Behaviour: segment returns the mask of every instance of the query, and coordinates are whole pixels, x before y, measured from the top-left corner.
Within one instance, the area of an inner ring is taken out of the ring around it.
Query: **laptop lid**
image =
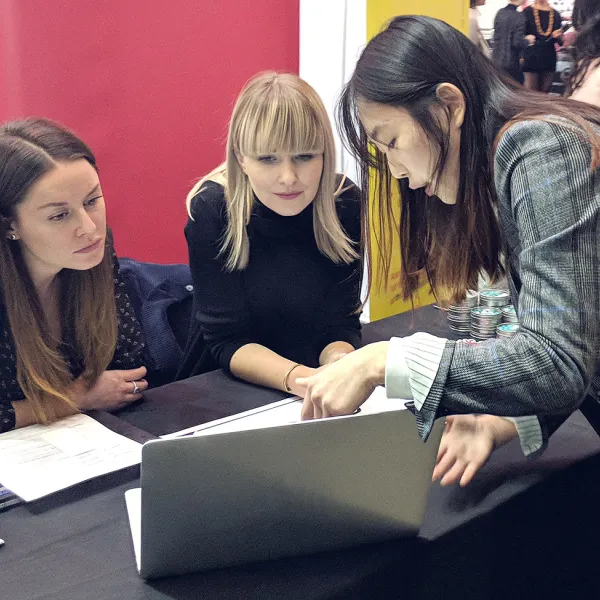
[[[186,573],[258,561],[311,553],[416,534],[423,519],[431,476],[443,427],[439,421],[426,444],[418,438],[413,415],[407,410],[390,412],[340,417],[266,428],[148,442],[143,446],[141,485],[141,526],[138,565],[141,576],[147,578]],[[128,505],[131,520],[137,518]],[[134,492],[128,500],[136,502]]]

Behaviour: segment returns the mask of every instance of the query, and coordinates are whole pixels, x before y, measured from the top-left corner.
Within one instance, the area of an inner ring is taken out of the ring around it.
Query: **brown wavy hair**
[[[43,119],[30,118],[6,123],[0,127],[0,290],[16,351],[18,383],[41,423],[57,419],[51,399],[74,407],[68,391],[73,379],[69,364],[49,335],[45,317],[18,242],[9,240],[11,223],[16,219],[16,208],[36,181],[55,167],[58,161],[86,160],[97,170],[95,157],[87,145],[72,133],[56,123]],[[117,338],[117,323],[112,260],[112,253],[107,249],[100,264],[85,271],[64,269],[59,273],[60,299],[63,338],[71,347],[88,385],[92,385],[113,359]]]
[[[461,300],[468,290],[477,288],[478,276],[483,272],[493,281],[504,273],[502,257],[503,241],[496,213],[497,198],[493,177],[495,143],[510,125],[519,120],[560,118],[568,120],[591,146],[593,167],[597,164],[600,153],[600,140],[590,124],[600,125],[600,110],[582,103],[526,90],[501,73],[463,34],[443,21],[423,16],[395,17],[363,50],[353,75],[341,94],[337,114],[343,141],[360,163],[360,184],[363,202],[363,236],[368,236],[373,215],[378,214],[379,225],[373,237],[381,258],[375,276],[379,287],[387,288],[389,282],[393,236],[400,232],[401,282],[402,297],[411,299],[426,276],[434,293],[442,299]],[[436,198],[427,196],[423,189],[411,190],[406,180],[394,180],[389,170],[385,155],[370,143],[358,116],[358,104],[361,100],[405,109],[416,122],[438,155],[434,179],[438,180],[446,165],[449,150],[448,127],[451,112],[437,97],[438,86],[446,82],[455,85],[464,96],[466,108],[461,132],[459,184],[456,205],[446,205]],[[394,217],[394,203],[399,200],[392,192],[396,185],[402,197],[399,222]],[[434,118],[433,105],[442,109],[442,118]],[[373,279],[370,257],[367,263],[369,284]],[[371,245],[365,244],[369,256]]]

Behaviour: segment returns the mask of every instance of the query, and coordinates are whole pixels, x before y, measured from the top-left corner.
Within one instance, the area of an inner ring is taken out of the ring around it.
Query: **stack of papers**
[[[301,412],[303,401],[297,397],[292,397],[254,409],[216,420],[160,437],[164,439],[169,439],[192,435],[209,435],[237,431],[259,429],[270,427],[277,427],[301,422]],[[408,399],[387,398],[384,387],[378,386],[371,395],[361,406],[357,416],[368,414],[405,409]],[[346,417],[333,417],[337,418],[348,418]]]
[[[87,480],[137,464],[141,462],[141,444],[113,432],[88,416],[80,414],[69,417],[48,425],[34,425],[0,434],[0,483],[26,501],[32,501]]]
[[[0,485],[0,511],[14,505],[19,504],[23,501],[6,487]]]

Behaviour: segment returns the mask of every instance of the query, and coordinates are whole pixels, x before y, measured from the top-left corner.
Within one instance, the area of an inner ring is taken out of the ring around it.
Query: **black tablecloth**
[[[234,599],[261,599],[482,598],[600,598],[600,583],[594,572],[600,553],[600,482],[600,441],[579,413],[574,414],[553,437],[544,457],[533,462],[523,457],[516,441],[498,450],[474,482],[465,489],[432,485],[421,537],[328,553],[171,578],[146,583],[137,576],[123,496],[124,491],[138,485],[139,468],[132,468],[85,483],[37,502],[0,512],[0,535],[7,543],[0,551],[0,598],[9,600]],[[104,414],[98,417],[108,426],[139,441],[280,399],[284,394],[237,382],[218,371],[148,392],[144,401],[122,412],[118,419]],[[444,315],[429,308],[367,326],[365,341],[407,334],[414,328],[448,336]]]

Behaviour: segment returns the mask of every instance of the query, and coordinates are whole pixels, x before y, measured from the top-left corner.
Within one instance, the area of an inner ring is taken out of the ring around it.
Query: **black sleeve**
[[[499,11],[496,15],[494,19],[493,30],[494,31],[492,39],[493,41],[493,47],[497,53],[499,45],[498,39],[501,23],[503,19],[503,13]]]
[[[16,379],[16,354],[9,328],[7,316],[3,303],[0,303],[0,433],[1,433],[15,428],[15,414],[12,402],[24,399],[24,395],[19,386]]]
[[[522,14],[524,18],[525,22],[525,35],[534,35],[537,39],[538,35],[533,17],[533,12],[531,8],[532,7],[528,7],[523,10]]]
[[[346,341],[355,348],[359,347],[361,342],[361,326],[359,318],[360,296],[362,276],[362,261],[360,257],[349,264],[342,264],[337,267],[340,277],[330,287],[326,303],[327,319],[329,326],[323,334],[321,342],[323,348],[334,341]],[[361,234],[360,197],[359,190],[350,180],[346,179],[345,183],[347,187],[337,199],[337,209],[341,224],[349,238],[353,241],[356,252],[361,253]]]
[[[16,424],[15,412],[11,402],[4,399],[0,399],[0,433],[8,431],[14,429]]]
[[[522,14],[517,13],[518,17],[515,21],[516,21],[516,25],[512,31],[511,40],[511,45],[514,50],[522,50],[526,46],[525,33],[525,19]]]
[[[145,342],[141,330],[140,324],[136,317],[128,296],[123,278],[119,271],[119,262],[112,243],[112,237],[110,234],[108,238],[109,249],[112,254],[118,331],[117,336],[117,342],[113,359],[106,370],[125,369],[132,369],[144,366],[150,371],[153,367],[149,362],[145,348]]]
[[[555,19],[553,29],[554,31],[560,29],[562,26],[562,19],[560,13],[556,10],[554,10],[555,14]]]
[[[222,369],[228,370],[232,356],[240,347],[257,341],[252,322],[241,271],[228,272],[225,268],[225,258],[220,255],[221,243],[226,224],[225,196],[223,187],[213,182],[207,182],[192,201],[191,215],[185,227],[185,234],[188,245],[189,260],[194,286],[194,297],[195,317],[199,324],[211,353]]]

